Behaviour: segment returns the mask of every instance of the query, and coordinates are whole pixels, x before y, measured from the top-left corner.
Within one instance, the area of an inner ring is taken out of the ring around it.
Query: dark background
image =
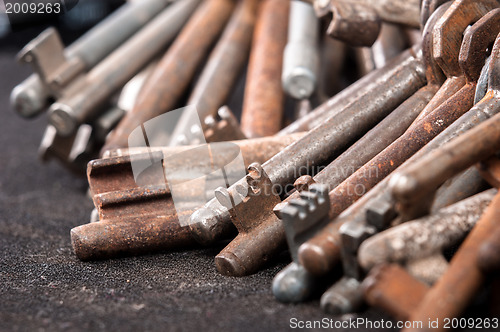
[[[270,290],[272,279],[288,262],[288,255],[284,254],[278,262],[264,271],[245,278],[232,278],[218,275],[212,259],[223,247],[92,262],[80,262],[72,252],[69,233],[71,228],[88,222],[93,205],[86,195],[87,186],[86,179],[75,177],[57,163],[41,164],[37,158],[37,151],[46,123],[45,115],[29,121],[21,118],[10,109],[9,96],[12,88],[31,73],[31,68],[15,63],[15,54],[42,30],[44,26],[16,28],[16,32],[0,39],[0,263],[0,331],[33,330],[195,330],[288,330],[290,318],[295,317],[300,320],[318,320],[329,316],[320,311],[318,300],[298,305],[287,305],[276,302]],[[360,314],[346,317],[365,317],[372,320],[389,319],[374,308]],[[82,32],[64,27],[63,39],[66,45]]]

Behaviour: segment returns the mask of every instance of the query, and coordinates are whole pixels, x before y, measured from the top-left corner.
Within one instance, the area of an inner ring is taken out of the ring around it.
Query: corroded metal
[[[310,130],[321,124],[331,117],[336,115],[341,112],[351,103],[362,96],[369,94],[372,90],[381,85],[385,84],[388,78],[398,74],[400,72],[406,72],[407,68],[413,66],[412,61],[417,55],[412,51],[406,51],[401,54],[389,62],[383,68],[373,71],[366,75],[325,102],[304,117],[302,117],[280,131],[278,135]],[[418,75],[422,74],[420,67],[417,71]]]
[[[273,135],[280,130],[283,116],[283,103],[284,97],[281,82],[281,77],[283,62],[283,52],[286,45],[290,0],[265,0],[261,2],[254,34],[248,68],[241,120],[241,127],[244,134],[249,138]]]
[[[183,112],[172,134],[170,145],[184,145],[195,144],[190,139],[189,133],[193,130],[192,126],[196,126],[198,117],[203,120],[217,115],[217,111],[226,101],[231,90],[244,66],[248,56],[259,3],[259,0],[244,0],[238,4],[220,39],[211,54],[186,104],[195,106],[197,112]],[[206,129],[202,121],[202,127],[197,130]],[[211,137],[208,141],[214,141],[216,137]],[[233,137],[225,140],[237,139]],[[219,136],[218,141],[223,138]]]
[[[337,154],[346,146],[380,120],[423,84],[422,71],[410,71],[407,65],[401,69],[393,76],[388,77],[383,85],[378,86],[350,105],[342,112],[330,118],[325,122],[311,131],[303,138],[266,162],[263,166],[273,185],[283,188],[301,174],[297,174],[297,170],[305,172],[309,168],[315,165],[322,165]],[[270,230],[257,239],[252,239],[251,243],[241,242],[238,249],[243,257],[248,257],[247,251],[251,252],[257,250],[271,257],[278,253],[286,243],[282,226],[278,223],[267,221],[272,213],[272,207],[268,210],[263,210],[261,205],[252,202],[257,201],[256,196],[249,196],[247,204],[253,204],[253,208],[258,211],[267,212],[257,214],[261,218],[258,222],[255,215],[238,215],[238,222],[232,219],[233,223],[265,223]],[[220,203],[211,201],[191,216],[191,227],[198,238],[203,242],[210,242],[224,236],[223,231],[227,230],[227,224],[231,219]],[[221,265],[223,260],[227,260],[227,264],[236,266],[231,271],[242,269],[237,275],[254,272],[262,265],[263,261],[251,260],[255,264],[243,268],[240,262],[244,259],[230,254],[226,251],[224,257],[216,258]],[[227,192],[231,195],[236,194],[236,187],[245,183],[240,183],[229,188]],[[419,61],[414,57],[414,62],[413,66],[421,67]],[[394,93],[390,95],[386,93],[388,86]],[[265,251],[264,246],[270,250]]]
[[[59,67],[57,76],[68,76],[63,72],[71,72],[71,78],[93,67],[136,32],[161,11],[171,0],[147,0],[133,3],[126,3],[104,20],[98,24],[64,50],[64,56],[67,60],[68,67],[64,68]],[[53,91],[47,86],[53,84],[52,80],[43,81],[38,74],[33,74],[14,88],[10,97],[11,105],[17,113],[24,117],[32,117],[38,115],[48,104]],[[49,58],[53,57],[56,50],[51,49],[41,57]],[[30,43],[21,53],[25,52],[34,45]],[[22,62],[29,59],[23,57]],[[62,85],[68,85],[68,80]],[[29,62],[35,59],[31,58]],[[58,63],[62,65],[66,63]],[[59,84],[64,82],[56,82]]]
[[[315,8],[319,16],[325,15],[325,12],[331,11],[335,14],[335,8],[339,3],[343,5],[348,4],[357,6],[360,16],[376,14],[383,22],[401,24],[416,28],[420,27],[419,15],[420,11],[420,1],[418,0],[401,1],[393,0],[376,1],[366,0],[330,0],[326,1],[322,0],[315,0],[314,3]],[[332,20],[336,20],[334,16]]]
[[[410,315],[416,308],[425,295],[428,290],[428,286],[412,277],[406,270],[396,264],[382,264],[373,268],[364,280],[361,286],[363,290],[365,300],[369,305],[380,308],[388,313],[397,320],[407,321]]]
[[[313,166],[322,165],[331,160],[356,139],[365,133],[425,83],[421,59],[417,55],[409,56],[414,53],[410,50],[401,55],[401,59],[395,59],[399,66],[395,67],[390,65],[391,69],[384,74],[385,79],[369,91],[365,91],[362,97],[306,134],[303,138],[288,147],[262,165],[274,185],[283,188],[300,176],[300,171],[304,172]],[[211,243],[225,237],[224,231],[231,230],[229,212],[216,201],[212,200],[192,216],[192,228],[198,240],[203,243]],[[284,245],[284,235],[282,228],[278,228]],[[231,187],[227,190],[231,192],[235,189]],[[388,88],[392,93],[387,93]],[[272,210],[267,212],[272,215]]]
[[[100,108],[108,99],[161,51],[177,34],[199,2],[195,0],[177,2],[166,9],[136,34],[102,61],[84,76],[76,80],[64,91],[64,95],[49,108],[49,121],[57,130],[60,135],[70,135],[79,124],[90,120],[99,114]]]
[[[157,148],[146,149],[140,148],[116,152],[114,157],[92,161],[88,167],[88,178],[94,203],[99,213],[99,221],[77,227],[72,230],[72,241],[75,253],[81,260],[88,260],[157,251],[195,245],[188,227],[181,227],[167,182],[158,183],[158,179],[163,179],[163,161],[166,156],[174,155],[194,148],[191,146],[183,147]],[[273,137],[231,142],[238,146],[244,161],[247,165],[255,160],[264,162],[286,146],[302,136],[302,133],[285,137]],[[150,164],[152,160],[157,162],[149,170],[136,179],[132,167],[133,162]],[[212,152],[219,162],[232,157],[231,153],[219,149]],[[197,154],[190,154],[191,160],[183,160],[183,162],[192,164],[206,162]]]
[[[446,272],[429,291],[425,296],[417,308],[410,316],[410,320],[419,321],[438,320],[441,322],[446,318],[451,319],[458,316],[462,313],[473,298],[481,285],[485,281],[486,275],[477,265],[480,246],[498,226],[497,217],[500,212],[500,195],[497,194],[483,215],[453,257]],[[438,328],[433,330],[443,331],[445,329],[441,323]],[[424,331],[429,331],[432,329],[424,326]],[[405,329],[405,331],[414,331],[411,329]]]
[[[341,218],[326,227],[323,232],[310,241],[303,245],[299,253],[300,260],[311,273],[320,275],[331,269],[338,261],[340,257],[340,249],[339,245],[340,241],[339,229],[348,219],[352,223],[352,227],[356,224],[362,225],[366,223],[365,214],[367,210],[366,204],[368,201],[377,197],[384,200],[386,196],[381,194],[381,192],[388,192],[386,188],[389,178],[382,182],[377,190],[372,189],[366,198],[345,212]],[[488,108],[480,110],[473,108],[463,116],[453,125],[425,147],[420,150],[411,160],[413,161],[432,150],[438,147],[443,143],[473,127],[479,122],[490,117],[495,111],[489,112]],[[354,241],[353,245],[354,249],[363,239],[374,233],[369,227],[364,232],[361,228],[357,235],[358,239]],[[466,92],[465,96],[474,89],[472,87],[474,83],[470,83],[468,87],[461,88],[462,93]],[[454,105],[445,103],[439,107],[453,109]],[[456,93],[456,99],[462,103],[466,102]],[[395,204],[390,201],[386,203],[392,210]],[[410,128],[409,131],[420,131],[426,127],[418,129]],[[406,163],[407,168],[410,162]],[[454,51],[458,54],[458,49]],[[390,193],[386,195],[390,198]],[[369,174],[368,178],[373,177]],[[353,181],[352,185],[357,184]]]
[[[127,114],[108,138],[102,152],[108,149],[127,147],[130,133],[136,128],[145,122],[163,113],[172,111],[179,99],[191,80],[198,66],[203,60],[213,43],[220,34],[231,15],[234,5],[234,1],[228,0],[209,0],[202,2],[160,61],[155,71],[145,84],[133,110]],[[178,65],[181,60],[183,65]]]
[[[345,1],[331,1],[329,7],[320,8],[316,6],[319,16],[325,16],[331,11],[332,18],[327,30],[329,36],[347,43],[353,46],[371,46],[377,38],[380,32],[382,23],[380,18],[375,9],[360,3]]]
[[[402,263],[406,261],[424,257],[449,247],[461,240],[474,226],[496,193],[495,188],[484,192],[440,210],[434,214],[390,228],[364,241],[358,252],[358,259],[362,267],[367,271],[376,265],[385,262],[393,262]]]

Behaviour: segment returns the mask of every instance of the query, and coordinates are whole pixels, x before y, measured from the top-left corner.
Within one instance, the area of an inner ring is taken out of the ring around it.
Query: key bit
[[[319,184],[312,184],[307,191],[302,191],[300,195],[300,199],[294,199],[289,201],[280,212],[286,232],[288,245],[292,258],[293,262],[275,276],[272,287],[273,293],[278,300],[282,302],[301,302],[311,297],[316,291],[324,286],[325,281],[314,277],[303,268],[298,262],[298,247],[307,239],[316,233],[328,221],[329,200],[327,187]]]
[[[76,57],[71,59],[67,58],[64,53],[64,46],[58,33],[54,28],[48,28],[21,50],[18,55],[18,61],[32,64],[34,70],[38,75],[40,79],[50,91],[51,95],[57,98],[62,96],[63,88],[78,75],[85,70],[85,65],[81,59]]]
[[[315,0],[314,7],[318,16],[322,17],[330,12],[333,13],[332,24],[336,19],[335,14],[340,13],[352,13],[359,17],[357,23],[363,26],[366,22],[372,23],[375,19],[389,23],[400,24],[416,28],[420,27],[419,17],[420,9],[420,1],[412,0],[404,2],[398,1],[384,1],[356,0]],[[372,34],[372,30],[367,32],[368,28],[374,28],[369,24],[366,30],[361,30],[362,34],[354,35],[358,38]],[[336,12],[341,7],[345,10]],[[354,26],[354,28],[361,29],[358,27]],[[350,11],[346,10],[350,7]],[[376,34],[375,37],[372,42],[376,39]],[[366,17],[365,21],[362,20]]]
[[[262,223],[267,219],[267,215],[273,213],[272,208],[281,201],[278,194],[274,193],[273,185],[269,177],[260,164],[254,163],[248,167],[248,176],[237,183],[233,192],[219,188],[216,192],[216,197],[220,203],[228,209],[232,217],[233,222],[239,232],[238,236],[216,256],[215,261],[217,269],[222,275],[241,276],[253,273],[269,259],[268,252],[275,252],[284,248],[284,241],[269,241],[270,237],[274,239],[277,232],[282,232],[281,225]]]
[[[139,148],[116,152],[114,157],[92,161],[88,167],[88,179],[95,205],[98,211],[100,221],[77,227],[72,230],[72,239],[76,255],[83,260],[89,260],[113,257],[121,255],[139,254],[177,248],[194,246],[192,235],[188,227],[181,227],[180,220],[186,216],[177,214],[178,208],[174,204],[169,187],[164,178],[165,156],[174,156],[197,148],[192,146],[166,148]],[[264,138],[230,142],[239,148],[246,164],[254,160],[265,161],[302,135],[300,134],[289,136]],[[212,155],[222,162],[234,156],[226,147],[221,149],[212,149]],[[202,154],[190,154],[191,160],[183,158],[181,168],[187,163],[193,165],[204,162]],[[143,165],[145,171],[134,177],[133,165]],[[205,195],[204,186],[193,188],[193,194]],[[193,212],[187,207],[183,213],[188,215]],[[168,163],[174,162],[176,158],[168,157]]]
[[[36,72],[14,88],[11,95],[11,105],[22,117],[32,117],[41,113],[48,105],[50,97],[59,97],[62,88],[68,85],[72,79],[92,68],[142,27],[162,10],[171,1],[167,0],[148,0],[140,2],[126,3],[113,14],[98,24],[72,44],[63,50],[56,31],[49,29],[24,48],[18,57],[23,61],[34,62]],[[46,40],[42,43],[38,43],[42,39]],[[50,67],[44,65],[50,63]],[[41,76],[36,73],[41,72]]]
[[[97,156],[94,147],[93,136],[93,130],[91,126],[87,124],[82,124],[78,129],[75,134],[69,137],[62,137],[57,134],[57,130],[52,126],[48,125],[44,133],[41,144],[38,151],[39,156],[42,161],[46,162],[52,159],[58,159],[67,168],[75,174],[79,175],[83,175],[88,161]]]
[[[371,7],[367,7],[363,4],[352,2],[336,1],[332,1],[329,8],[322,8],[319,16],[325,16],[330,11],[332,15],[332,20],[328,27],[327,32],[329,36],[345,42],[353,46],[371,46],[377,38],[380,32],[382,23],[380,18],[376,11]]]
[[[449,206],[438,211],[437,213],[390,228],[364,241],[359,250],[358,259],[362,267],[367,271],[376,265],[385,262],[396,262],[401,263],[430,255],[449,247],[461,240],[473,227],[496,193],[494,188]]]
[[[210,116],[206,117],[204,121],[206,128],[204,132],[205,137],[208,142],[214,142],[245,139],[246,137],[241,130],[237,120],[231,111],[227,106],[223,106],[218,110],[217,114],[217,118]]]

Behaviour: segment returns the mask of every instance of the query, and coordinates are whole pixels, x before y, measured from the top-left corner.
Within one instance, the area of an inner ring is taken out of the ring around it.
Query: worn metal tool
[[[91,69],[141,28],[164,8],[172,0],[144,0],[146,1],[128,2],[77,40],[63,51],[60,47],[61,43],[57,32],[51,28],[43,32],[41,36],[28,44],[18,55],[20,61],[34,64],[36,72],[14,88],[10,98],[12,108],[23,117],[32,117],[38,115],[48,106],[50,97],[60,97],[62,89],[66,86],[77,76]],[[45,66],[50,62],[50,69]]]
[[[293,132],[308,131],[320,125],[331,117],[336,115],[345,109],[351,103],[358,98],[369,93],[378,86],[386,84],[387,78],[397,74],[400,71],[406,72],[406,68],[410,65],[409,58],[414,58],[419,51],[417,46],[414,51],[406,51],[395,58],[382,68],[371,72],[363,77],[328,100],[303,117],[297,120],[280,131],[278,135],[288,134]],[[423,76],[419,70],[417,75]]]
[[[233,140],[239,140],[246,139],[246,137],[241,130],[238,121],[230,110],[227,106],[222,106],[217,112],[217,116],[207,116],[204,121],[205,128],[204,133],[205,138],[207,142],[219,142]]]
[[[213,120],[219,108],[224,105],[232,88],[244,66],[248,56],[259,3],[259,0],[244,0],[238,4],[220,39],[211,54],[186,104],[196,106],[196,112],[183,111],[171,136],[170,146],[195,144],[190,134],[194,131],[205,131],[208,127],[205,118],[209,117]],[[192,128],[198,126],[197,118],[201,119],[201,128]],[[215,136],[210,138],[206,137],[209,141],[215,141]],[[230,137],[224,140],[238,139],[238,137]],[[217,140],[223,140],[220,134]],[[227,108],[223,114],[228,115]],[[215,120],[209,124],[214,124]]]
[[[71,232],[73,247],[76,255],[83,260],[107,258],[125,254],[138,254],[188,246],[192,246],[194,243],[188,227],[181,227],[169,187],[164,178],[164,169],[171,166],[172,157],[197,148],[192,146],[152,148],[137,148],[126,151],[118,151],[117,156],[91,161],[88,167],[88,177],[93,200],[99,214],[99,221],[74,228]],[[263,138],[229,142],[238,148],[246,165],[256,160],[262,163],[304,134],[295,134],[288,136]],[[210,145],[213,160],[205,160],[202,153],[184,153],[179,167],[191,166],[199,164],[204,165],[211,162],[221,163],[230,162],[234,155],[227,145]],[[133,165],[149,165],[139,176]],[[205,195],[205,187],[193,188],[193,192]]]
[[[382,68],[393,58],[402,52],[406,47],[406,43],[404,38],[402,29],[398,26],[387,24],[382,24],[380,34],[379,32],[378,37],[371,47],[360,47],[355,49],[355,52],[358,65],[358,70],[362,76],[366,75],[373,70]]]
[[[323,185],[315,184],[309,185],[304,182],[303,190],[300,195],[300,199],[291,199],[280,211],[280,216],[282,217],[287,239],[288,246],[292,257],[293,262],[286,267],[276,275],[273,281],[272,289],[273,293],[278,300],[282,302],[301,302],[307,299],[313,295],[315,291],[321,289],[324,283],[308,273],[298,262],[298,247],[313,234],[316,227],[320,228],[329,221],[325,216],[327,216],[329,207],[328,187]]]
[[[480,248],[484,241],[494,232],[498,229],[497,217],[500,212],[500,196],[498,193],[493,199],[491,203],[451,260],[450,265],[446,272],[428,292],[422,300],[418,307],[410,316],[410,320],[418,320],[425,321],[438,319],[440,323],[438,327],[431,330],[443,331],[445,330],[442,323],[444,318],[451,319],[460,315],[465,309],[485,280],[487,273],[480,269],[478,265]],[[499,176],[498,172],[492,171],[498,182]],[[423,331],[429,331],[430,327],[424,326]],[[494,118],[477,127],[479,128]],[[406,329],[403,331],[412,331],[412,329]],[[498,166],[498,158],[495,162]]]
[[[172,111],[179,99],[191,80],[197,68],[212,45],[223,29],[230,17],[234,6],[234,1],[228,0],[210,0],[202,2],[160,61],[154,73],[145,84],[133,110],[127,114],[108,138],[102,152],[111,149],[127,147],[129,136],[133,130],[147,121],[166,112]],[[178,64],[182,60],[183,66]]]
[[[359,271],[356,265],[358,263],[353,258],[357,248],[362,240],[372,235],[376,230],[370,226],[365,226],[365,220],[360,213],[364,210],[360,209],[354,217],[350,219],[351,223],[344,225],[342,230],[343,236],[342,240],[343,246],[343,255],[344,271],[349,274],[359,276]],[[391,221],[392,217],[387,215],[387,208],[384,212],[380,215],[382,219],[386,218]],[[352,303],[357,303],[355,296],[351,299]],[[348,224],[350,229],[345,229]],[[350,250],[351,254],[345,252]],[[477,113],[470,113],[477,116]],[[472,133],[469,131],[466,135]],[[336,222],[340,223],[342,219]],[[463,123],[461,123],[463,131]],[[465,135],[463,135],[457,139],[459,139]]]
[[[367,105],[352,104],[342,112],[333,116],[325,122],[309,132],[305,137],[281,152],[263,165],[273,184],[283,188],[301,175],[298,171],[304,172],[314,165],[322,165],[337,154],[347,145],[366,131],[382,118],[403,100],[424,84],[423,76],[422,63],[411,51],[407,51],[394,61],[401,66],[397,67],[390,64],[391,71],[385,72],[378,85],[365,92],[362,100],[366,101]],[[227,210],[214,200],[192,215],[194,232],[201,243],[211,242],[225,237],[224,233],[228,228],[232,229]],[[388,89],[394,90],[394,95],[382,94]],[[230,192],[234,189],[229,188]]]
[[[181,2],[177,2],[170,6],[136,34],[85,75],[71,84],[63,93],[62,97],[49,108],[49,121],[57,130],[61,136],[68,136],[72,134],[79,124],[89,121],[99,113],[101,107],[108,99],[161,51],[176,35],[197,5],[199,1],[195,0],[190,0]]]
[[[380,18],[372,7],[367,7],[362,4],[344,1],[331,1],[329,7],[320,7],[315,4],[315,6],[318,16],[323,17],[331,13],[332,18],[327,30],[327,34],[331,37],[342,41],[353,46],[371,46],[377,38],[380,32],[382,23]]]
[[[358,251],[358,259],[362,267],[367,271],[378,264],[386,262],[394,262],[401,263],[431,255],[453,245],[463,238],[473,227],[496,194],[496,189],[491,189],[442,209],[434,214],[390,228],[364,241]]]
[[[132,108],[138,94],[144,82],[155,66],[155,62],[153,62],[128,82],[123,88],[115,105],[111,105],[107,111],[89,124],[82,124],[73,135],[66,137],[60,136],[52,125],[48,125],[43,136],[38,152],[40,159],[45,162],[51,159],[56,159],[77,175],[85,175],[87,164],[89,161],[98,157],[98,152],[110,131],[114,128],[126,112]]]
[[[385,1],[355,0],[332,0],[328,1],[316,0],[314,6],[318,16],[323,17],[332,12],[332,20],[328,28],[328,34],[333,37],[358,46],[362,45],[369,46],[375,41],[380,31],[380,25],[382,21],[389,23],[401,24],[416,28],[420,27],[419,15],[420,9],[420,1],[414,0],[404,2],[391,0]]]
[[[327,185],[330,189],[334,188],[360,167],[397,138],[405,131],[413,120],[425,106],[433,94],[432,90],[423,89],[404,102],[376,126],[320,172],[313,178],[307,175],[299,178],[294,185],[295,187],[302,186],[303,190],[307,190],[308,185],[315,182]],[[282,278],[288,278],[293,279],[295,274],[307,276],[303,277],[304,285],[299,278],[295,282],[303,288],[314,287],[314,284],[317,280],[306,271],[294,259],[294,271],[302,270],[300,272],[290,272],[291,276],[285,277],[288,272],[282,270]],[[315,218],[308,218],[307,221],[303,221],[301,227],[303,231],[301,238],[302,242],[306,241],[322,229],[325,223],[320,223],[316,224]],[[294,193],[281,203],[274,208],[275,213],[281,217],[281,210],[292,200],[298,198],[298,194]],[[282,287],[279,291],[283,294],[288,291],[298,302],[299,297],[295,293],[293,288],[286,288]],[[271,215],[265,223],[278,223],[280,222],[276,217]],[[324,220],[328,220],[329,207],[321,217]],[[309,294],[302,290],[304,297]],[[330,206],[330,201],[328,198],[328,206]]]
[[[290,0],[265,0],[261,3],[253,39],[248,68],[241,120],[241,127],[244,134],[250,138],[273,135],[279,131],[282,125],[284,96],[281,81],[283,61],[283,53],[286,43],[289,14]]]
[[[386,180],[379,187],[376,191],[351,209],[346,211],[343,218],[340,218],[335,222],[326,227],[322,233],[322,236],[318,235],[315,240],[313,239],[304,244],[299,253],[299,259],[311,273],[320,275],[330,270],[339,258],[340,250],[339,244],[340,238],[338,231],[340,227],[347,219],[353,220],[360,220],[356,223],[365,223],[365,218],[364,211],[368,209],[364,206],[368,200],[378,196],[379,201],[386,199],[384,195],[380,195],[380,190],[384,191],[388,180]],[[425,154],[426,152],[439,146],[440,142],[448,140],[457,134],[458,127],[462,132],[470,128],[480,120],[484,115],[489,116],[481,112],[472,111],[467,113],[467,117],[461,117],[460,121],[449,130],[445,130],[446,134],[438,135],[439,139],[434,140],[418,153],[415,157]],[[356,241],[352,242],[352,247],[356,248],[362,240],[374,232],[374,230],[362,226],[366,229],[360,228],[361,233],[355,234]],[[452,109],[456,106],[449,101],[439,107],[446,108]],[[387,213],[390,209],[381,214],[381,219],[391,217],[391,213]],[[410,128],[410,132],[417,132],[416,128]],[[383,205],[394,206],[389,202]],[[471,83],[469,90],[473,91]],[[353,215],[352,210],[358,210]],[[420,131],[426,127],[419,129]],[[353,182],[354,186],[357,183]]]
[[[495,138],[488,138],[489,135],[494,132],[495,128],[494,121],[490,126],[482,129],[487,130],[488,128],[490,132],[482,132],[477,136],[470,136],[477,132],[477,130],[462,135],[459,139],[468,145],[460,146],[461,151],[464,151],[465,155],[458,160],[453,157],[456,152],[452,155],[442,154],[457,146],[458,138],[455,144],[451,142],[440,150],[431,154],[408,168],[406,171],[399,174],[397,179],[393,180],[392,185],[395,198],[407,205],[417,201],[426,195],[433,192],[448,178],[478,161],[478,158],[485,158],[499,150],[495,141],[491,141]],[[498,101],[492,92],[488,94],[477,105],[485,108],[494,107],[498,107]],[[495,17],[500,18],[500,8],[489,13],[484,19],[490,19],[490,21],[497,22]],[[490,89],[497,91],[495,72],[490,75]],[[490,70],[494,71],[498,54],[493,52]],[[423,169],[416,169],[416,165],[421,168],[423,164],[428,167],[424,175]],[[498,47],[500,37],[498,37],[494,47]],[[436,157],[436,154],[440,154],[438,159],[429,159]],[[431,168],[433,172],[427,173]],[[469,160],[463,160],[466,156]]]
[[[312,95],[316,88],[318,83],[319,57],[319,21],[311,5],[298,1],[291,1],[290,8],[288,31],[288,41],[284,50],[283,60],[282,81],[282,86],[286,93],[295,98],[300,100],[308,98]]]
[[[382,264],[373,268],[362,283],[361,287],[364,294],[364,298],[369,305],[383,309],[393,317],[398,320],[407,321],[412,312],[416,309],[428,290],[428,286],[412,277],[405,269],[396,264]]]
[[[452,53],[456,56],[460,53],[464,54],[462,62],[462,71],[467,78],[467,84],[444,103],[412,126],[409,130],[390,147],[359,170],[361,177],[355,178],[344,186],[342,185],[337,188],[338,197],[347,191],[355,194],[346,197],[356,197],[355,187],[361,185],[365,190],[369,190],[373,186],[369,179],[382,178],[398,166],[405,160],[455,120],[471,108],[474,99],[475,85],[486,56],[483,47],[484,39],[478,38],[481,33],[495,25],[496,11],[492,11],[485,16],[465,34],[462,49],[449,49],[447,55],[453,61]],[[454,18],[455,13],[452,6],[446,12],[438,23],[447,22]],[[432,40],[435,40],[436,32],[445,29],[448,25],[435,24]],[[442,65],[446,72],[452,72],[450,62],[446,62],[446,65]],[[333,215],[338,215],[345,207],[339,202],[340,209]],[[478,18],[474,17],[467,17],[466,23]],[[473,53],[475,59],[471,59]],[[482,50],[483,55],[479,56]]]
[[[309,132],[305,137],[289,147],[263,165],[264,169],[273,185],[283,188],[313,165],[321,165],[337,153],[357,135],[368,129],[373,124],[371,119],[379,121],[405,98],[412,94],[424,82],[419,74],[423,71],[407,73],[406,69],[398,71],[396,76],[388,76],[383,86],[379,86],[365,95],[355,103],[350,104],[346,109]],[[261,240],[254,240],[252,244],[247,243],[245,239],[253,239],[249,236],[237,237],[226,250],[222,251],[216,258],[216,263],[222,273],[242,275],[254,272],[262,265],[261,255],[270,256],[280,250],[284,244],[284,233],[280,224],[268,224],[263,216],[272,214],[272,205],[269,200],[257,199],[258,195],[254,195],[245,201],[247,211],[252,203],[254,209],[262,212],[258,216],[254,216],[249,220],[247,215],[236,212],[240,221],[252,225],[254,232],[263,234]],[[215,202],[210,202],[192,216],[192,227],[202,240],[218,238],[223,233],[225,226],[230,219],[228,213]],[[394,90],[394,95],[380,94],[389,86]],[[227,193],[231,196],[236,194],[236,185],[229,188]],[[272,229],[274,231],[262,232],[257,231],[259,227]],[[239,251],[242,256],[235,260],[235,250]],[[421,66],[419,62],[415,57],[413,66]],[[227,202],[231,202],[231,198],[223,198]],[[332,130],[333,124],[338,130]],[[399,80],[406,75],[407,79]],[[314,147],[309,143],[314,141]],[[239,184],[245,186],[245,181]],[[221,196],[227,196],[224,192]]]

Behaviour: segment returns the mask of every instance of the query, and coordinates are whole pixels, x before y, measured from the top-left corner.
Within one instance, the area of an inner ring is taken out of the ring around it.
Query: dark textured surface
[[[72,252],[69,234],[71,228],[87,222],[93,205],[86,197],[87,180],[75,178],[57,163],[40,164],[37,158],[37,151],[46,123],[46,117],[42,116],[34,120],[23,120],[9,108],[8,98],[12,88],[30,73],[30,67],[15,64],[14,55],[28,40],[37,34],[35,30],[0,40],[0,218],[0,331],[31,330],[176,330],[287,330],[291,316],[303,320],[331,318],[321,312],[318,301],[297,305],[284,305],[275,301],[270,290],[273,276],[287,263],[287,255],[283,255],[277,265],[255,275],[243,278],[223,277],[216,272],[213,259],[222,247],[210,249],[127,258],[89,263],[80,262]],[[372,311],[365,315],[373,320],[379,318],[376,312]]]
[[[37,151],[46,123],[45,115],[33,120],[24,120],[10,110],[8,100],[11,89],[30,73],[30,68],[17,65],[14,60],[15,53],[28,41],[36,35],[38,31],[32,30],[0,41],[0,258],[0,331],[15,331],[104,330],[108,331],[157,330],[258,330],[265,331],[288,330],[292,316],[300,320],[316,320],[333,317],[323,314],[317,301],[299,305],[285,305],[275,301],[270,289],[273,276],[287,264],[287,255],[282,255],[278,264],[255,275],[243,278],[223,277],[216,272],[213,259],[222,247],[200,250],[110,260],[90,263],[80,262],[72,252],[69,234],[71,228],[87,222],[93,205],[85,195],[87,186],[85,179],[77,179],[55,162],[43,165],[37,160]],[[387,318],[374,309],[353,317],[365,317],[373,321]],[[356,331],[369,331],[361,328]]]

